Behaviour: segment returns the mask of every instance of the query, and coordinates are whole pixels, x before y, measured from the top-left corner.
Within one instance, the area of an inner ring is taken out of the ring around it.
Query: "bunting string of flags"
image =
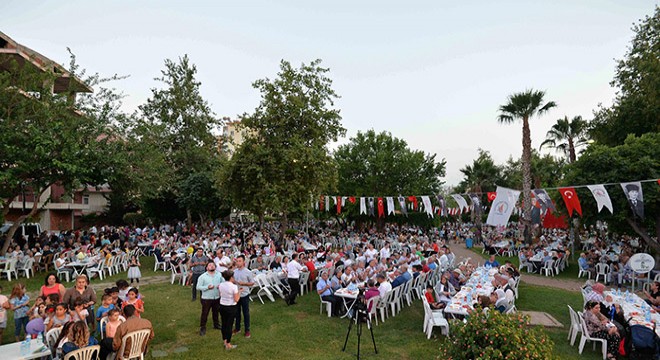
[[[383,217],[396,214],[395,197],[398,203],[400,214],[407,217],[409,210],[425,212],[430,219],[435,215],[443,217],[460,215],[472,211],[477,215],[489,208],[481,202],[482,195],[486,195],[488,202],[491,203],[487,224],[495,226],[502,226],[506,224],[513,213],[519,215],[523,212],[517,204],[521,191],[498,186],[496,192],[473,192],[465,194],[449,194],[458,207],[449,207],[444,195],[424,195],[364,197],[359,198],[359,215],[365,215]],[[560,193],[569,214],[572,218],[574,212],[582,216],[582,207],[576,189],[581,188],[588,188],[596,202],[598,213],[605,208],[613,215],[614,208],[606,186],[619,185],[624,193],[633,214],[640,219],[644,219],[644,201],[642,183],[649,182],[656,182],[660,186],[660,179],[650,179],[630,182],[582,185],[563,187],[536,189],[531,190],[533,210],[532,217],[556,211],[556,207],[547,190],[556,190]],[[357,196],[342,196],[320,195],[313,204],[313,208],[322,211],[331,211],[330,198],[334,203],[337,214],[341,214],[343,208],[347,205],[346,200],[352,204],[356,204],[358,200]],[[439,206],[433,207],[431,200],[434,196]],[[463,195],[467,196],[471,204],[468,204]],[[421,207],[417,199],[421,199]]]

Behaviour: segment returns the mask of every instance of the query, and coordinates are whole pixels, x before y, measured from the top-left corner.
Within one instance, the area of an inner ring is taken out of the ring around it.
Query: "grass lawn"
[[[346,353],[341,352],[349,321],[319,314],[319,298],[312,293],[298,299],[298,304],[288,308],[280,298],[275,303],[267,302],[263,305],[257,300],[251,303],[251,339],[245,339],[242,334],[236,335],[233,341],[238,347],[229,356],[236,359],[280,359],[289,358],[312,359],[355,359],[357,337],[354,330],[351,334]],[[153,358],[152,351],[167,352],[167,359],[209,359],[225,353],[219,330],[213,330],[210,315],[207,336],[199,337],[198,330],[201,307],[199,302],[190,302],[190,288],[167,283],[143,285],[140,290],[144,297],[146,313],[144,317],[152,321],[156,334],[147,358]],[[421,302],[417,300],[412,307],[405,306],[401,313],[374,328],[379,354],[374,356],[368,331],[363,333],[361,351],[364,358],[399,359],[431,359],[436,357],[446,338],[439,335],[428,341],[422,332],[423,310]],[[521,284],[517,305],[520,310],[531,310],[548,312],[566,326],[561,329],[547,329],[548,333],[555,344],[555,354],[562,359],[599,359],[599,355],[588,346],[581,357],[577,352],[577,346],[571,347],[566,340],[567,327],[570,323],[566,303],[578,310],[582,302],[580,293]],[[13,341],[13,315],[10,311],[7,328],[4,335],[4,344]],[[153,258],[142,258],[142,272],[146,277],[153,273]],[[37,279],[28,281],[30,291],[37,291],[43,280],[43,275],[38,274]],[[123,273],[112,277],[109,281],[125,277]],[[5,280],[3,287],[8,287]],[[104,289],[95,289],[100,292]]]

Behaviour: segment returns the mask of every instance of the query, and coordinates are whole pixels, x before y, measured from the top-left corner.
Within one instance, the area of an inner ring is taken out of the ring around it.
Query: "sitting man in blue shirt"
[[[392,288],[402,285],[406,282],[412,279],[412,275],[408,272],[408,266],[404,264],[399,267],[398,272],[399,275],[392,281]]]
[[[581,270],[586,271],[590,274],[589,279],[593,274],[594,276],[594,271],[585,253],[581,253],[579,258],[578,261],[579,266]]]
[[[499,262],[495,259],[495,255],[491,255],[489,259],[489,260],[484,263],[484,266],[488,267],[489,266],[493,268],[495,267],[499,267],[500,266]]]
[[[323,301],[331,302],[331,312],[333,316],[338,316],[340,308],[339,307],[339,299],[333,295],[331,282],[328,278],[328,274],[325,270],[321,275],[321,279],[317,283],[317,292],[320,296]]]

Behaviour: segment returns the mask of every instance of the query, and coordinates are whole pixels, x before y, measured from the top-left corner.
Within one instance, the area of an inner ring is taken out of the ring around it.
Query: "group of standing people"
[[[254,279],[252,273],[245,265],[245,257],[241,255],[235,258],[235,268],[226,270],[221,273],[217,272],[215,262],[207,259],[204,272],[194,277],[193,298],[194,302],[197,291],[201,292],[200,298],[202,309],[200,324],[200,337],[205,335],[209,312],[211,311],[214,328],[221,330],[224,344],[226,350],[235,349],[236,345],[231,343],[232,335],[241,332],[241,315],[243,315],[245,330],[244,334],[245,338],[250,338],[249,295],[250,287],[254,285]],[[202,254],[192,261],[195,265],[204,260]],[[235,328],[231,329],[235,323]]]

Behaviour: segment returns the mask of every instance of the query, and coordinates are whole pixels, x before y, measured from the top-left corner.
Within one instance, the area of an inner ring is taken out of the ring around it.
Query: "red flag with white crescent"
[[[418,202],[416,196],[409,196],[408,199],[408,201],[413,203],[413,210],[417,211],[418,207]]]
[[[582,215],[581,204],[580,204],[578,196],[574,188],[572,187],[568,187],[564,188],[559,188],[560,193],[563,198],[570,216],[572,216],[574,209],[581,217]]]
[[[384,209],[384,205],[383,198],[381,197],[379,197],[377,201],[378,215],[378,217],[384,217],[385,213]]]
[[[487,195],[488,201],[491,202],[497,197],[497,193],[495,192],[488,192]]]

